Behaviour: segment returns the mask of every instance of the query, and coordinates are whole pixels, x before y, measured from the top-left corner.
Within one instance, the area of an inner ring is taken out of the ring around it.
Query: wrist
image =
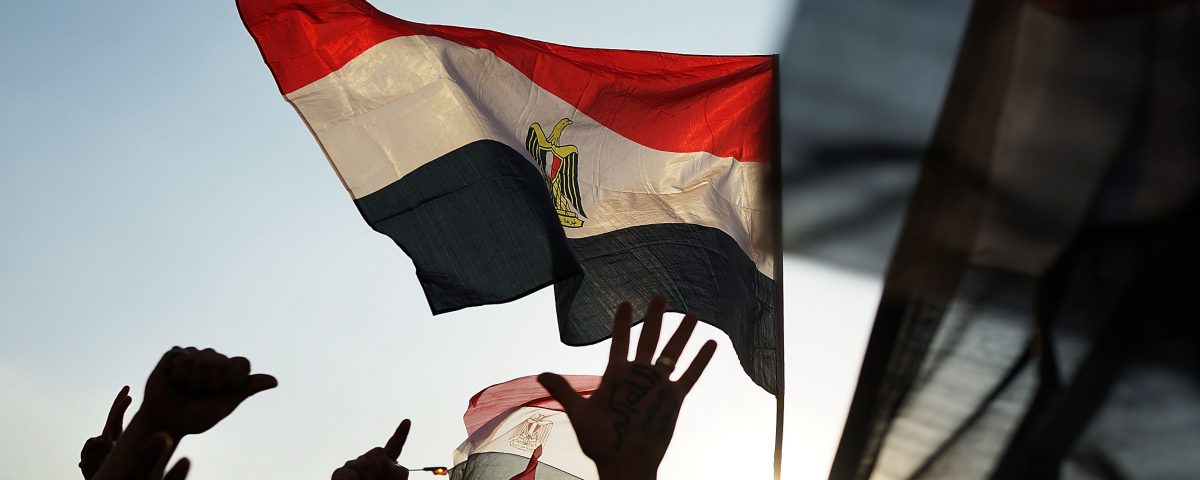
[[[168,435],[171,439],[173,443],[177,446],[184,434],[174,431],[166,426],[165,422],[161,422],[154,418],[139,411],[133,417],[126,428],[122,436],[128,435],[132,433],[136,438],[146,439],[160,432]]]
[[[147,415],[140,413],[134,416],[124,430],[109,455],[93,478],[102,479],[112,479],[127,478],[139,455],[150,443],[155,436],[160,433],[165,433],[171,438],[171,442],[166,447],[164,454],[167,459],[171,456],[181,437],[166,431],[159,422],[155,422]],[[113,459],[124,459],[119,461]]]
[[[617,463],[611,464],[597,465],[598,472],[600,480],[655,480],[657,476],[657,466],[649,468],[629,464]]]

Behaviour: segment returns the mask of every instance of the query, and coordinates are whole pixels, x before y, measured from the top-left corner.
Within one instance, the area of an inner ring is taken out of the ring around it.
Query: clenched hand
[[[244,357],[228,357],[211,349],[182,348],[176,347],[165,353],[147,380],[144,402],[137,414],[137,418],[153,426],[154,430],[168,433],[177,440],[184,435],[202,433],[213,427],[250,396],[277,386],[277,380],[268,374],[250,374],[250,362]]]

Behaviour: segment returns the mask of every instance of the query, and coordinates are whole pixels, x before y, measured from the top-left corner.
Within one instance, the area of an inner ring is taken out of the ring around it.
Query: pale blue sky
[[[233,2],[9,2],[0,16],[0,91],[6,91],[0,121],[0,371],[0,479],[77,479],[78,451],[85,438],[98,433],[112,397],[123,384],[131,384],[137,407],[144,378],[161,352],[173,345],[208,346],[250,358],[257,369],[277,375],[282,386],[250,400],[222,425],[181,445],[194,464],[193,480],[325,478],[340,463],[385,440],[400,418],[414,419],[413,433],[401,461],[409,465],[445,464],[465,434],[460,419],[469,396],[487,385],[546,370],[584,374],[601,372],[608,344],[573,349],[559,344],[548,290],[513,303],[431,317],[407,258],[387,239],[366,226],[298,116],[281,98],[250,37],[239,22]],[[716,54],[777,53],[794,8],[788,0],[639,2],[403,2],[377,1],[378,7],[409,20],[486,28],[569,45]],[[879,282],[796,259],[789,261],[789,478],[820,478],[836,443]],[[715,362],[685,407],[678,436],[663,468],[663,478],[768,478],[775,402],[746,379],[722,334],[710,328],[701,330],[689,353],[707,336],[723,340]]]

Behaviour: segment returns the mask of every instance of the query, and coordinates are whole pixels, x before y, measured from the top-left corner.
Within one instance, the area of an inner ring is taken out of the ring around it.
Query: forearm
[[[631,465],[598,465],[599,480],[655,480],[657,476],[656,472],[658,468],[648,469],[643,467]]]
[[[150,443],[156,434],[167,433],[171,440],[166,447],[166,458],[170,458],[183,435],[173,435],[148,420],[140,413],[135,415],[123,432],[98,473],[94,478],[99,480],[125,478],[131,473],[127,470],[131,469],[142,452]]]
[[[172,431],[161,424],[163,423],[150,418],[139,410],[131,420],[121,438],[122,440],[133,431],[139,436],[139,442],[145,442],[154,435],[158,433],[165,433],[171,438],[172,443],[168,450],[173,453],[177,445],[185,435]]]

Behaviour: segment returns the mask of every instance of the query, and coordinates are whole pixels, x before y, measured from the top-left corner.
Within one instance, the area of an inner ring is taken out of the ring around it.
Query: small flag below
[[[552,399],[536,380],[536,376],[527,376],[489,387],[472,397],[464,417],[468,437],[454,452],[455,465],[450,472],[452,480],[476,480],[504,478],[515,480],[554,480],[599,479],[594,464],[580,449],[573,427],[561,405]],[[583,396],[590,396],[600,384],[600,376],[566,376],[568,383]]]

